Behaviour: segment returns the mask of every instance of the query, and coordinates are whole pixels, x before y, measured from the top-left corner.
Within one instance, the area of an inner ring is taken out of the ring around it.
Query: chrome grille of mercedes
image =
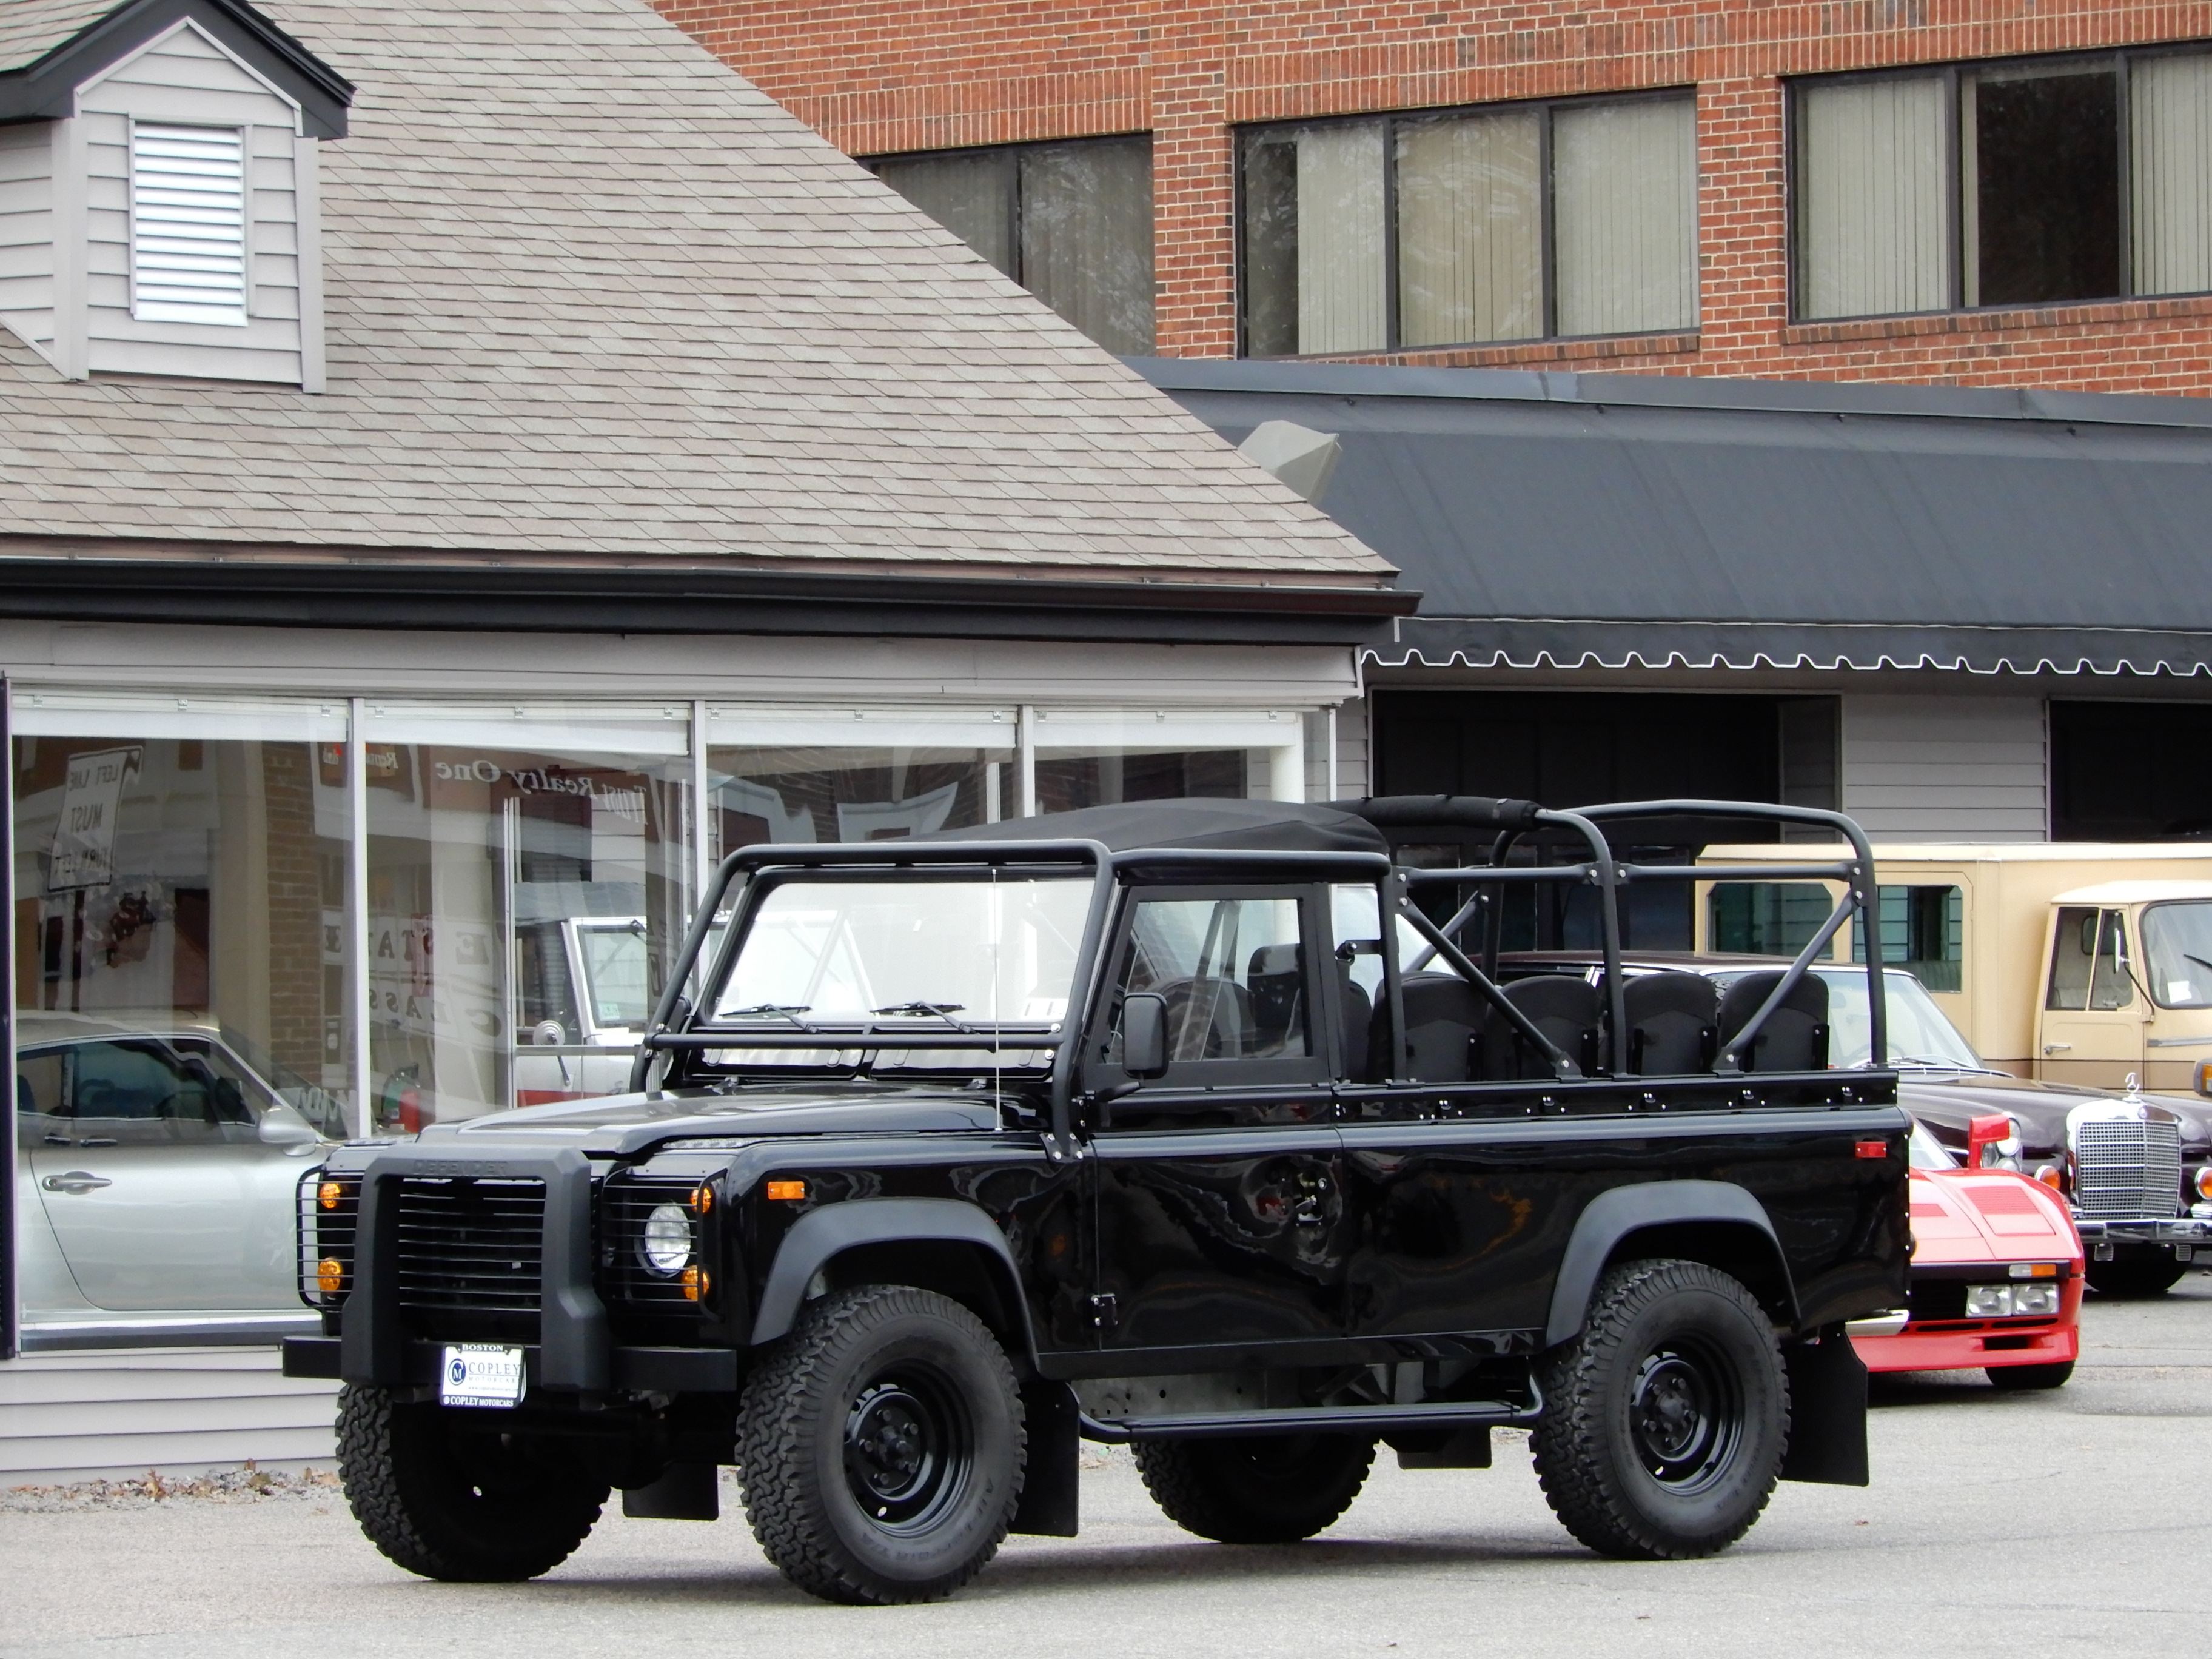
[[[2174,1121],[2124,1120],[2080,1122],[2075,1135],[2075,1206],[2086,1219],[2172,1216],[2179,1207],[2181,1164],[2179,1127]]]

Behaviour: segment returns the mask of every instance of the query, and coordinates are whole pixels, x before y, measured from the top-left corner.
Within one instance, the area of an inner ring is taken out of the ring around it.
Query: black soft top
[[[1387,854],[1389,846],[1382,832],[1364,818],[1330,806],[1266,800],[1179,799],[1104,805],[912,836],[914,842],[985,842],[1071,839],[1095,840],[1116,853],[1158,848],[1262,851],[1295,854],[1344,852]]]

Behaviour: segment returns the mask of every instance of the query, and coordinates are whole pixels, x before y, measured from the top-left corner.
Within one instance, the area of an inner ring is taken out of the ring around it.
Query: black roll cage
[[[1881,1070],[1887,1060],[1881,949],[1872,852],[1859,826],[1840,812],[1759,803],[1685,799],[1619,803],[1558,812],[1511,799],[1440,795],[1367,798],[1326,804],[1390,831],[1494,833],[1488,864],[1414,869],[1379,853],[1187,848],[1111,849],[1094,839],[764,845],[744,848],[724,859],[708,884],[654,1009],[629,1081],[633,1092],[645,1090],[658,1054],[709,1048],[1050,1050],[1048,1142],[1056,1154],[1069,1152],[1081,1046],[1106,966],[1102,948],[1119,887],[1187,872],[1227,878],[1294,878],[1376,885],[1382,916],[1401,918],[1427,945],[1409,968],[1401,962],[1396,927],[1382,926],[1381,951],[1393,1034],[1392,1079],[1403,1079],[1407,1066],[1402,980],[1431,956],[1440,956],[1549,1060],[1560,1080],[1580,1079],[1582,1072],[1506,995],[1497,980],[1501,908],[1490,893],[1526,883],[1590,884],[1599,890],[1608,1033],[1602,1069],[1619,1077],[1626,1024],[1618,906],[1627,883],[1658,880],[1842,880],[1846,892],[1749,1021],[1723,1048],[1715,1070],[1740,1073],[1743,1054],[1846,921],[1857,915],[1866,943],[1871,1067]],[[755,894],[802,872],[855,879],[896,872],[942,880],[1014,870],[1024,878],[1085,877],[1092,885],[1066,1012],[1054,1030],[1034,1022],[923,1030],[807,1025],[787,1030],[707,1026],[683,994],[733,884],[745,889],[713,960],[697,982],[704,994],[720,987],[744,936]],[[1611,821],[1674,817],[1752,819],[1828,828],[1849,842],[1852,856],[1840,860],[1738,866],[1638,865],[1616,860],[1600,825]],[[1522,836],[1549,826],[1571,832],[1590,849],[1587,860],[1560,866],[1510,866],[1505,861]],[[1412,902],[1415,889],[1449,884],[1479,890],[1441,927]],[[1478,915],[1485,921],[1481,961],[1473,958],[1455,937]]]

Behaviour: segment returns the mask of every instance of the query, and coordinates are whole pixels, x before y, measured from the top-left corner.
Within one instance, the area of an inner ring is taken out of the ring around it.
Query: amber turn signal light
[[[2212,1200],[2212,1165],[2206,1165],[2199,1169],[2196,1173],[2194,1182],[2195,1188],[2200,1197],[2208,1200]]]
[[[771,1200],[801,1201],[806,1198],[806,1184],[804,1180],[771,1180],[765,1183],[766,1197]]]
[[[711,1288],[710,1275],[704,1270],[695,1266],[684,1268],[682,1277],[683,1292],[687,1300],[697,1302],[708,1293]]]
[[[325,1258],[319,1261],[317,1267],[317,1281],[319,1291],[325,1295],[337,1295],[343,1287],[344,1272],[343,1264],[335,1258]]]
[[[2063,1170],[2058,1164],[2050,1163],[2039,1167],[2034,1173],[2034,1179],[2055,1190],[2063,1191]]]
[[[318,1189],[318,1200],[320,1207],[325,1210],[335,1210],[339,1203],[342,1191],[340,1184],[335,1181],[325,1181],[319,1183]]]

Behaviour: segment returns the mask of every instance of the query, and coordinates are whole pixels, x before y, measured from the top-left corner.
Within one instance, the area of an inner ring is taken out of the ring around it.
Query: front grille
[[[683,1207],[700,1184],[698,1177],[653,1176],[625,1173],[611,1177],[604,1185],[599,1230],[599,1285],[608,1299],[644,1314],[696,1316],[699,1304],[685,1296],[682,1277],[658,1274],[647,1267],[641,1250],[646,1220],[654,1207],[672,1203]]]
[[[331,1176],[317,1170],[307,1174],[298,1186],[299,1223],[298,1226],[300,1289],[308,1306],[319,1310],[339,1306],[352,1286],[361,1185],[359,1176]],[[319,1281],[319,1264],[325,1260],[337,1260],[343,1272],[339,1288],[335,1294],[324,1294]],[[335,1206],[325,1210],[320,1204],[320,1189],[326,1182],[338,1188]]]
[[[542,1179],[405,1177],[389,1182],[384,1194],[397,1202],[398,1303],[405,1310],[433,1315],[461,1312],[536,1316],[540,1307],[545,1188]]]
[[[1929,1321],[1954,1321],[1965,1318],[1967,1284],[1959,1280],[1916,1280],[1909,1285],[1908,1304],[1911,1322],[1917,1324]]]
[[[2085,1218],[2168,1217],[2179,1212],[2181,1164],[2179,1126],[2172,1121],[2130,1118],[2081,1121],[2075,1129],[2074,1206]]]

